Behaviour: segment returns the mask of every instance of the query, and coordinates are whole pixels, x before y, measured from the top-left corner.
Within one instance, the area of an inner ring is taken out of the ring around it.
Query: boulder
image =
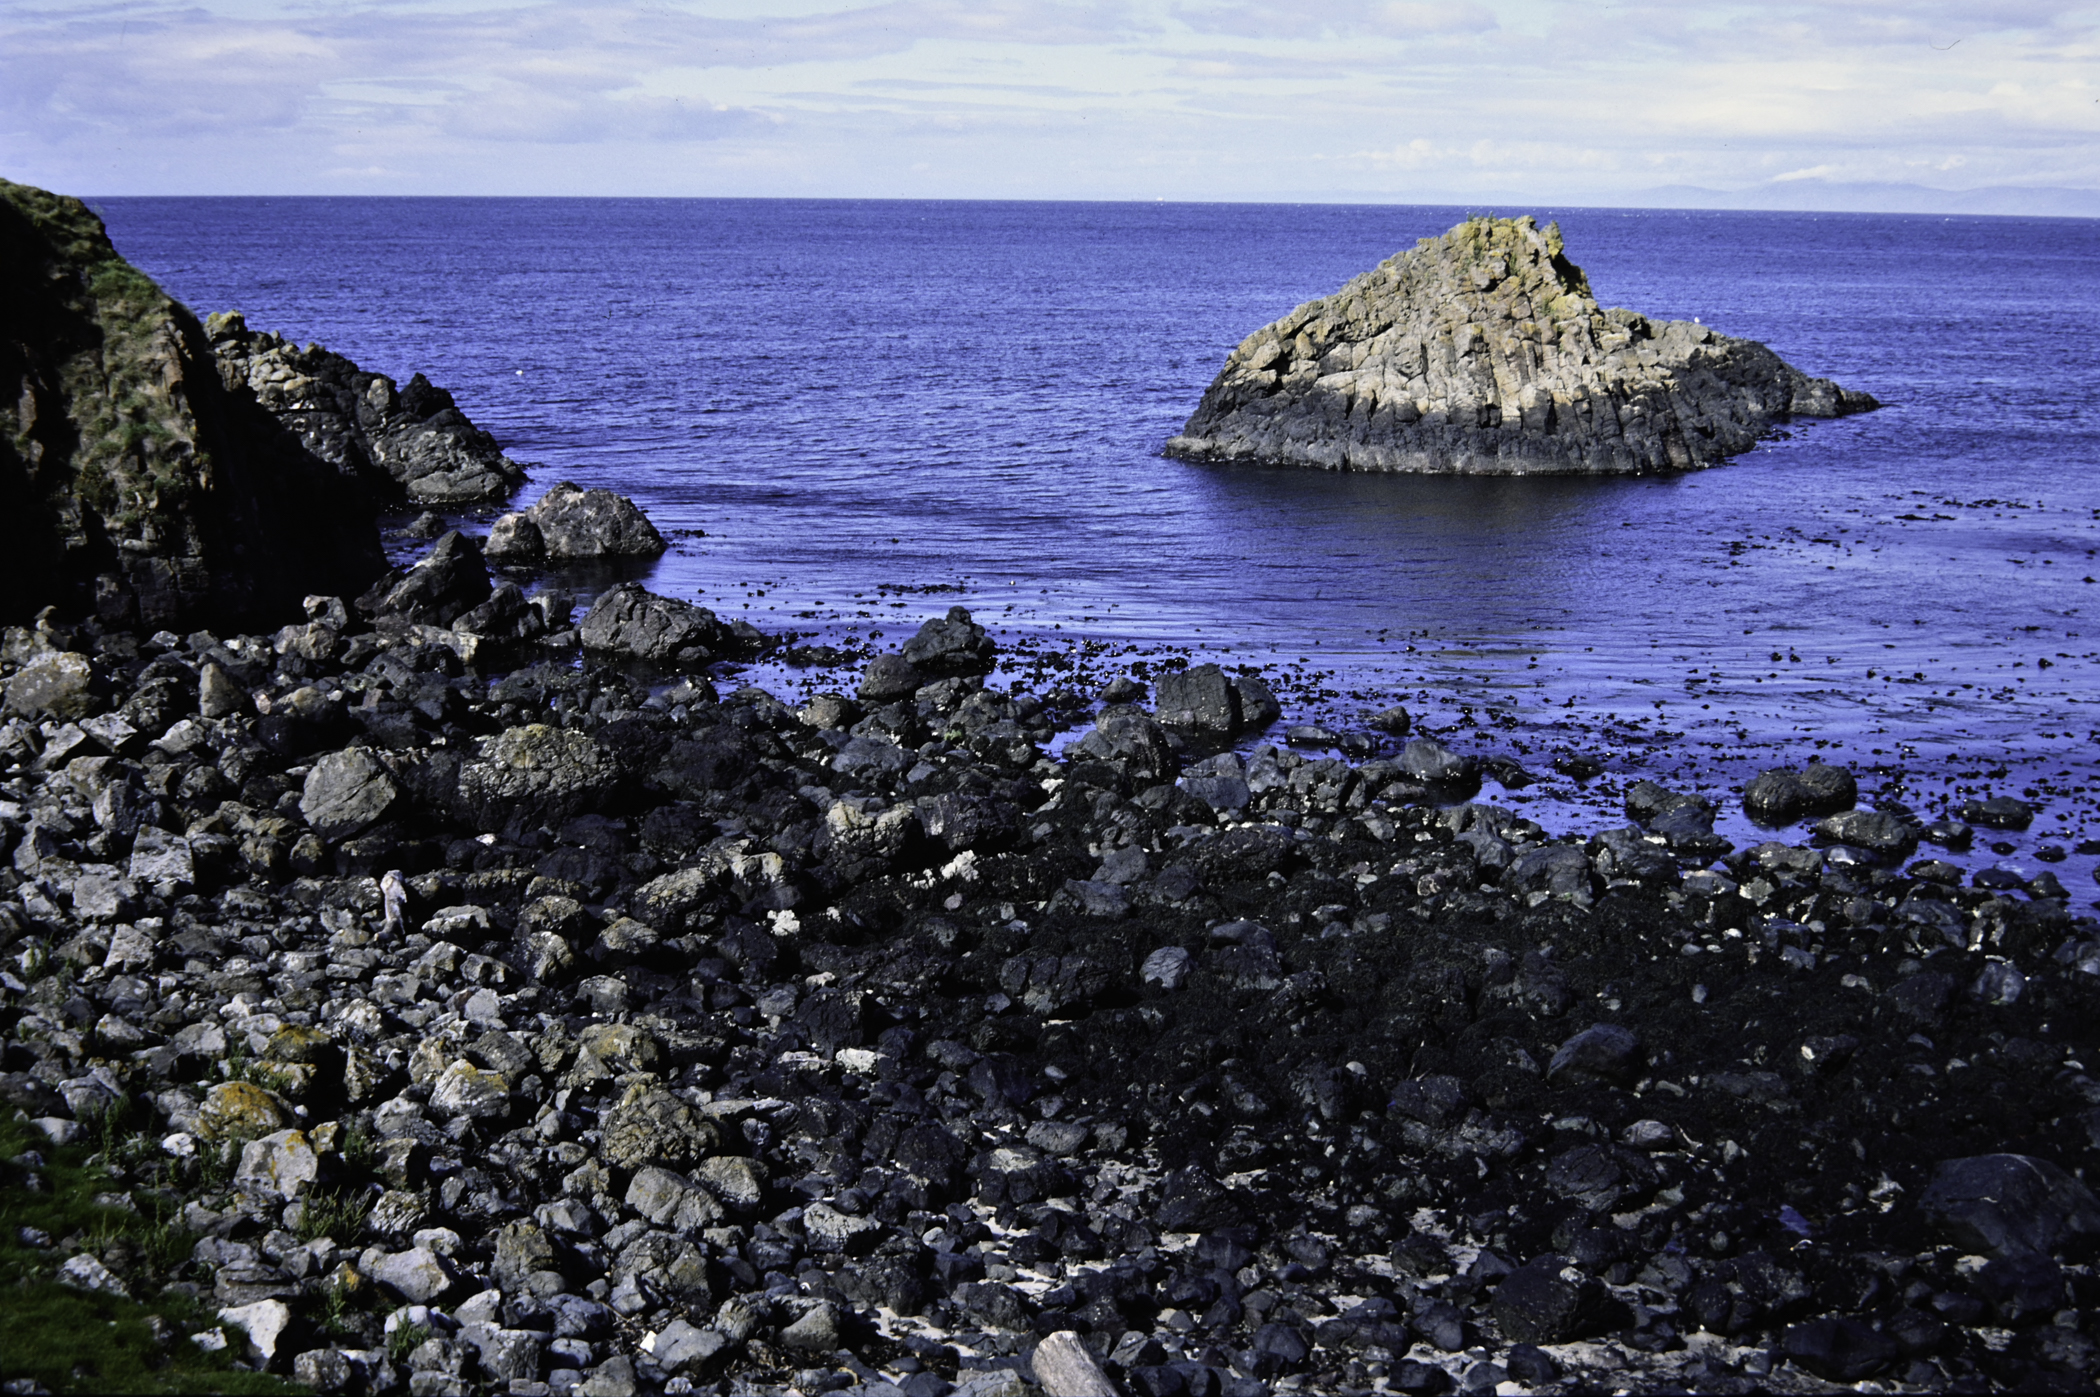
[[[875,656],[864,672],[856,694],[862,703],[882,704],[908,698],[927,682],[927,676],[900,653],[889,653]]]
[[[266,1368],[276,1359],[280,1342],[293,1320],[291,1308],[280,1299],[264,1299],[253,1303],[219,1310],[216,1316],[223,1325],[236,1331],[245,1339],[245,1357],[257,1367]]]
[[[485,551],[490,558],[509,563],[616,558],[654,558],[664,553],[668,544],[632,500],[602,488],[583,489],[566,481],[553,486],[527,510],[501,516],[494,525]]]
[[[1547,1344],[1564,1342],[1579,1336],[1602,1307],[1606,1297],[1602,1285],[1591,1278],[1569,1278],[1560,1256],[1546,1255],[1502,1278],[1491,1306],[1504,1338],[1515,1343]]]
[[[1204,664],[1181,671],[1161,672],[1156,682],[1156,720],[1164,726],[1208,734],[1229,735],[1239,731],[1243,724],[1239,692],[1217,664]]]
[[[1907,858],[1915,851],[1919,836],[1918,828],[1904,818],[1891,812],[1854,809],[1824,818],[1815,826],[1815,833],[1823,839],[1856,847],[1889,859]]]
[[[733,635],[709,609],[656,595],[635,584],[620,584],[599,595],[579,626],[579,639],[586,650],[666,668],[701,668],[736,645]]]
[[[358,834],[385,818],[402,795],[390,772],[368,749],[355,747],[322,755],[307,774],[299,803],[301,815],[324,838],[335,842]]]
[[[1173,779],[1180,761],[1161,726],[1143,713],[1129,709],[1107,709],[1097,719],[1095,727],[1068,750],[1069,757],[1119,763],[1131,779],[1147,783]]]
[[[1398,760],[1403,772],[1414,781],[1448,790],[1461,790],[1478,782],[1477,765],[1470,757],[1460,756],[1440,742],[1429,738],[1414,738],[1407,743]]]
[[[1596,1025],[1567,1040],[1555,1053],[1547,1069],[1548,1078],[1575,1081],[1603,1080],[1626,1084],[1636,1076],[1645,1060],[1645,1051],[1638,1038],[1632,1031],[1616,1025]]]
[[[446,626],[490,597],[492,588],[487,568],[476,543],[455,528],[440,538],[429,554],[404,572],[392,572],[358,599],[358,608],[370,617],[392,616],[423,625]]]
[[[1941,1162],[1919,1204],[1923,1212],[1949,1240],[1969,1250],[1995,1257],[2052,1253],[2072,1240],[2100,1233],[2100,1204],[2082,1182],[2048,1160],[2010,1153],[1957,1158]]]
[[[973,621],[968,609],[958,606],[950,609],[945,617],[926,621],[901,650],[904,660],[922,674],[937,677],[984,674],[993,667],[997,648],[984,628]]]
[[[1759,773],[1744,789],[1744,810],[1754,821],[1769,826],[1786,825],[1806,816],[1827,816],[1849,809],[1857,799],[1856,779],[1845,769],[1814,762],[1806,768],[1778,768]]]
[[[1873,398],[1803,374],[1760,343],[1727,337],[1698,322],[1656,323],[1633,311],[1600,308],[1582,271],[1566,258],[1558,227],[1486,216],[1470,218],[1250,335],[1234,350],[1180,434],[1165,444],[1168,456],[1372,471],[1486,474],[1623,474],[1690,469],[1742,451],[1792,416],[1833,417],[1878,407]]]
[[[288,1200],[303,1196],[319,1177],[320,1159],[305,1133],[296,1129],[285,1129],[252,1141],[244,1146],[234,1178],[236,1185],[245,1189]]]
[[[481,755],[461,766],[458,789],[460,803],[481,828],[522,830],[558,826],[562,821],[603,807],[611,798],[621,779],[613,757],[585,734],[544,724],[533,724],[505,730],[486,745]]]
[[[485,601],[458,616],[451,624],[454,630],[490,641],[515,643],[536,639],[548,630],[546,611],[526,599],[521,589],[515,584],[506,582],[496,587]]]
[[[1886,1368],[1902,1353],[1896,1341],[1857,1319],[1828,1317],[1789,1327],[1784,1334],[1782,1348],[1789,1359],[1816,1376],[1831,1382],[1853,1384]]]
[[[43,654],[24,665],[6,684],[6,705],[8,713],[30,718],[49,718],[59,722],[76,721],[100,709],[100,689],[92,662],[87,655],[69,652]]]
[[[720,1132],[714,1123],[668,1091],[639,1085],[629,1089],[619,1104],[605,1114],[603,1128],[603,1157],[616,1166],[631,1169],[654,1163],[685,1168],[710,1156],[720,1144]]]

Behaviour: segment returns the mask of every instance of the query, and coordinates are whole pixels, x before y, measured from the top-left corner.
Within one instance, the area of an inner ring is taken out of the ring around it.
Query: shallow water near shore
[[[1980,837],[1969,860],[2040,871],[2035,852],[2100,837],[2091,779],[2100,720],[2093,610],[2100,594],[2100,366],[2088,325],[2100,298],[2100,221],[1548,209],[1602,301],[1766,341],[1794,364],[1888,403],[1865,417],[1804,424],[1723,467],[1671,478],[1491,480],[1360,476],[1191,464],[1158,457],[1233,344],[1258,326],[1466,214],[1450,208],[751,201],[115,199],[96,202],[121,250],[199,312],[240,307],[254,326],[325,344],[397,379],[423,370],[535,472],[530,494],[562,478],[631,494],[676,543],[647,585],[812,640],[892,645],[949,604],[967,605],[1006,642],[1069,655],[1089,682],[1166,654],[1262,665],[1279,678],[1287,719],[1348,726],[1393,701],[1465,750],[1518,757],[1542,781],[1496,798],[1555,828],[1600,826],[1624,783],[1643,775],[1727,797],[1757,768],[1819,756],[1859,767],[1864,789],[1931,815],[1967,795],[2025,794],[2044,810],[2027,834]],[[1549,765],[1565,749],[1596,757],[1608,774],[1578,787]],[[760,669],[768,688],[837,687],[841,673]],[[2093,856],[2074,853],[2057,869],[2080,905],[2092,898]],[[1724,820],[1739,844],[1766,836]]]

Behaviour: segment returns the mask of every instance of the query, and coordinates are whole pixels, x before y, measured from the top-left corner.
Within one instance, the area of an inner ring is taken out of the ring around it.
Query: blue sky
[[[637,4],[485,3],[480,0],[0,4],[0,174],[86,194],[280,193],[840,196],[1617,203],[1685,185],[1809,207],[1869,186],[2100,194],[2100,3],[1842,0],[1800,4],[1560,3],[1550,0],[1352,0],[1300,4],[1215,0],[919,0]]]

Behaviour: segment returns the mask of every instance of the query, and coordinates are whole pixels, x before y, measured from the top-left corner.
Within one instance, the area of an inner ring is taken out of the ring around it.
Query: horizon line
[[[1513,205],[1532,201],[1498,199],[1397,201],[1338,198],[1256,199],[1036,197],[1032,198],[926,195],[541,194],[273,193],[133,194],[76,194],[84,203],[159,200],[272,200],[625,202],[850,203],[1040,205],[1046,204],[1289,208],[1294,207],[1461,209],[1471,214],[1499,215],[1499,210],[1482,205]],[[1720,203],[1650,204],[1590,203],[1538,200],[1531,205],[1539,209],[1635,213],[1719,213],[1916,218],[2100,220],[2100,213],[2014,212],[1753,206]],[[1987,186],[1967,191],[1931,189],[1923,186],[1888,185],[1881,188],[1964,197],[1990,192],[2020,193],[2020,186]],[[2100,190],[2079,190],[2064,186],[2045,186],[2033,191],[2088,194],[2100,200]]]

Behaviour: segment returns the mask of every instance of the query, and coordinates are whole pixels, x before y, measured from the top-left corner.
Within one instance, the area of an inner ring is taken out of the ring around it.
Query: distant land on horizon
[[[1511,209],[1599,208],[2040,217],[2100,218],[2100,190],[2053,186],[1988,186],[1963,191],[1906,183],[1845,183],[1800,179],[1730,190],[1680,184],[1649,187],[1618,198],[1561,197],[1506,191],[1453,196],[1441,191],[1418,198],[1400,198],[1384,191],[1282,194],[1276,197],[1203,200],[1164,199],[1159,202],[1203,202],[1265,204],[1350,204]],[[90,204],[106,199],[211,198],[424,198],[448,196],[280,192],[227,194],[98,194],[85,196]],[[466,198],[648,198],[817,199],[866,200],[866,195],[641,195],[475,194]],[[1039,201],[1089,203],[1156,202],[1141,197]],[[977,202],[965,196],[899,196],[926,202]]]

